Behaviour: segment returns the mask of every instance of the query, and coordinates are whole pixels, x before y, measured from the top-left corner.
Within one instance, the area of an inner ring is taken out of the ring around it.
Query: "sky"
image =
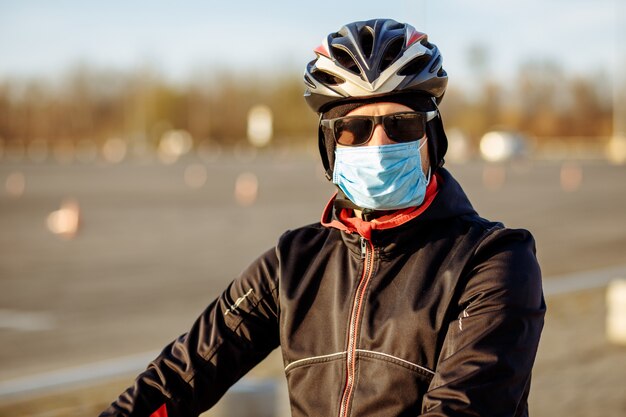
[[[313,50],[329,32],[337,31],[344,23],[376,17],[387,17],[411,24],[440,48],[450,80],[468,80],[477,68],[471,65],[470,51],[479,47],[486,52],[484,72],[491,76],[505,79],[515,75],[522,63],[551,61],[570,73],[613,75],[625,61],[626,22],[624,0],[463,0],[343,1],[249,0],[227,1],[201,0],[176,1],[118,0],[101,1],[55,0],[0,0],[0,81],[14,78],[59,77],[77,65],[86,64],[92,67],[127,71],[148,65],[169,78],[183,80],[194,74],[221,69],[243,73],[276,71],[301,73],[306,63],[314,57]]]

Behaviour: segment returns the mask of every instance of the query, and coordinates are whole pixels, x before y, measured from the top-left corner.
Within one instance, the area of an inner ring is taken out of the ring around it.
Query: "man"
[[[305,71],[306,101],[320,116],[319,139],[321,156],[327,175],[339,189],[326,208],[321,222],[285,233],[274,248],[261,256],[208,307],[188,333],[171,343],[126,392],[101,416],[195,416],[212,406],[229,387],[279,345],[282,350],[293,416],[526,416],[530,376],[543,323],[545,309],[533,238],[526,230],[513,230],[478,217],[458,183],[442,166],[447,143],[437,105],[445,93],[447,77],[438,48],[413,27],[384,19],[349,24],[328,36]]]

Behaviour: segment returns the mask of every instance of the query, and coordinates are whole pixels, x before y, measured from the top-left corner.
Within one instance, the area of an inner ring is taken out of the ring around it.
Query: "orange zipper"
[[[371,277],[373,266],[373,244],[361,236],[361,258],[365,259],[363,272],[356,293],[350,318],[350,322],[348,338],[348,345],[346,358],[347,368],[345,387],[342,396],[340,408],[339,417],[347,417],[347,415],[352,396],[354,384],[356,360],[355,355],[356,354],[357,330],[364,296]]]

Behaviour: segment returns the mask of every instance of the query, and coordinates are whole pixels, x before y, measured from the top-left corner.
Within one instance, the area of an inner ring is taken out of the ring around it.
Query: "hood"
[[[446,168],[440,168],[437,172],[439,187],[439,191],[429,208],[416,220],[423,221],[439,220],[466,215],[476,215],[476,212],[461,186]]]

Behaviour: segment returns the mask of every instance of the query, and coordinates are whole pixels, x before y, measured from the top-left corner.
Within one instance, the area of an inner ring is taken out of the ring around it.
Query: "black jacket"
[[[101,416],[149,416],[157,410],[167,416],[195,416],[215,404],[228,388],[279,345],[282,350],[293,417],[444,416],[526,416],[530,377],[545,314],[540,275],[532,236],[526,230],[512,230],[478,217],[458,183],[443,168],[438,175],[438,193],[423,213],[395,227],[381,230],[373,229],[366,240],[353,230],[325,226],[319,223],[285,233],[274,248],[260,257],[205,310],[188,333],[173,342]],[[340,224],[330,218],[332,210],[326,212],[325,223]]]

